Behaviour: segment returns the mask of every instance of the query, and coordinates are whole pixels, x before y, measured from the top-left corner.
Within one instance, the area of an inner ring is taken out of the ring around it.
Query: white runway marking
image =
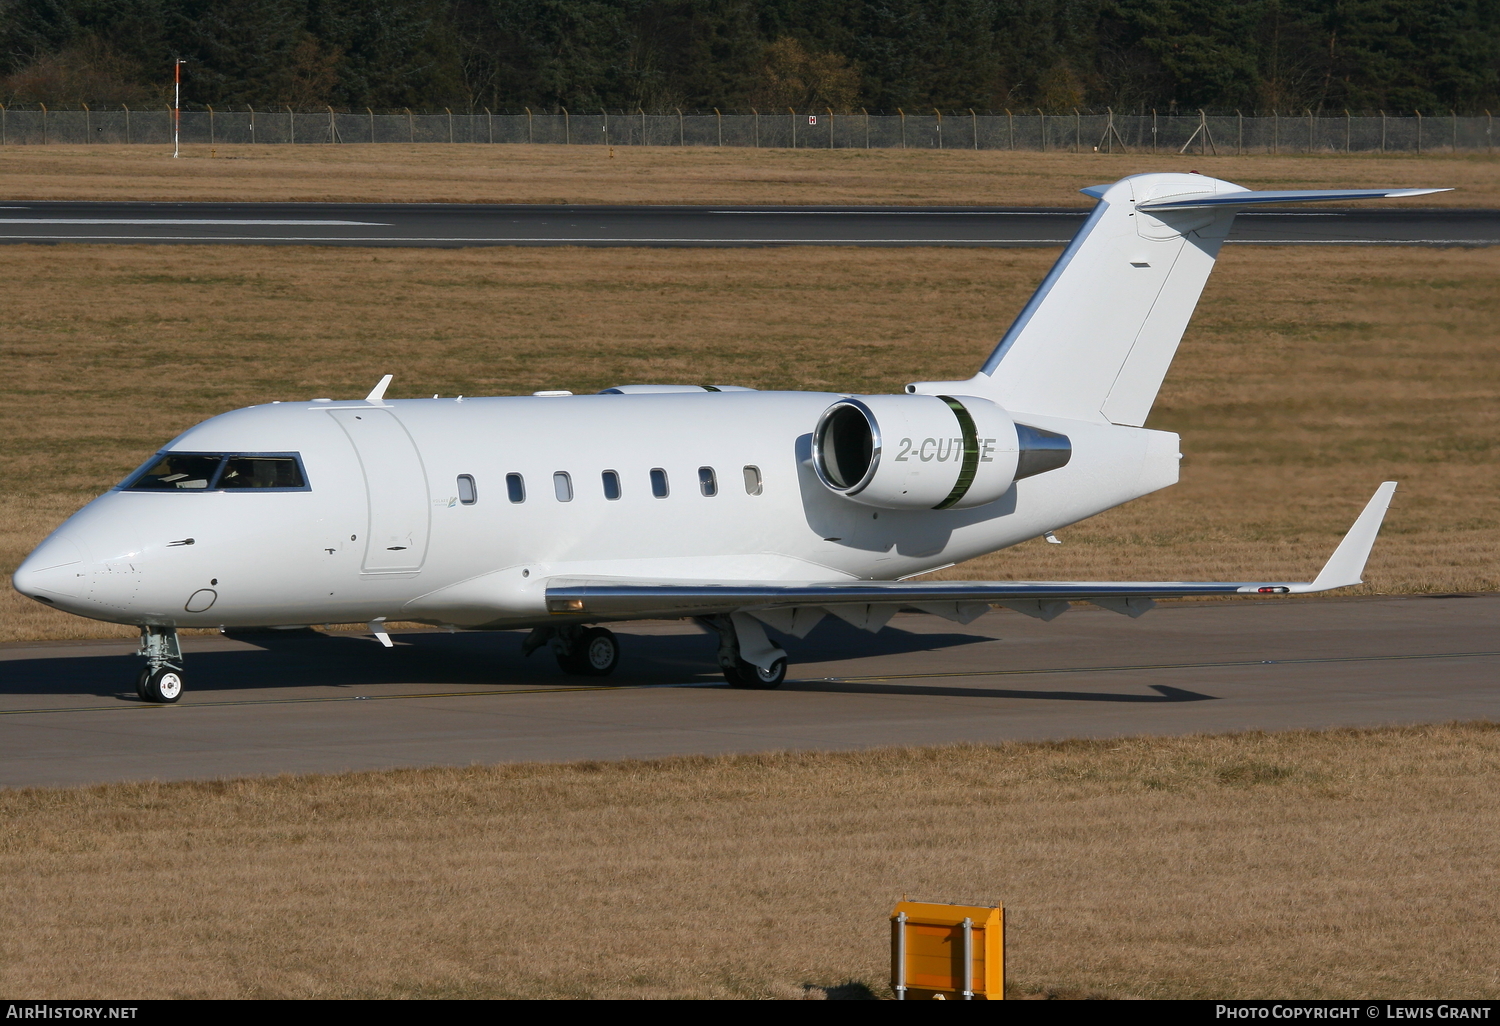
[[[62,241],[108,240],[112,241],[281,242],[400,242],[517,244],[522,243],[583,244],[614,243],[627,245],[640,244],[678,244],[698,246],[718,244],[859,245],[1004,245],[1027,244],[1062,245],[1068,243],[1068,238],[1030,239],[918,239],[734,238],[640,238],[620,236],[600,237],[406,237],[370,237],[353,235],[297,236],[262,235],[258,236],[184,236],[162,235],[140,236],[112,235],[12,235],[0,235],[0,239]]]
[[[158,218],[57,218],[37,217],[33,218],[0,218],[0,224],[21,224],[126,225],[136,226],[173,225],[249,226],[254,225],[277,226],[386,226],[390,223],[339,220],[279,219],[180,219]]]

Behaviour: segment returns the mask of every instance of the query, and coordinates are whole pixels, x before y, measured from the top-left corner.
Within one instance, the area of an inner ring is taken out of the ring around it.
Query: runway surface
[[[1051,247],[1065,244],[1083,223],[1088,210],[1077,208],[618,206],[414,204],[228,203],[126,203],[34,202],[0,205],[0,242],[263,244],[443,247],[580,245],[589,246],[716,247],[804,245]],[[1238,215],[1229,242],[1241,244],[1486,246],[1500,244],[1500,210],[1409,209],[1368,207],[1345,209],[1259,210]]]
[[[1049,625],[1004,611],[961,627],[935,617],[903,614],[876,636],[828,618],[803,641],[784,639],[794,666],[780,691],[739,691],[725,687],[713,668],[714,643],[689,622],[623,624],[621,668],[608,684],[563,675],[546,652],[522,660],[519,632],[468,634],[407,632],[387,651],[368,636],[306,633],[186,639],[188,692],[176,706],[146,706],[135,697],[133,643],[35,643],[0,647],[0,787],[540,760],[609,759],[792,749],[847,749],[867,746],[1437,722],[1500,717],[1500,594],[1471,596],[1167,605],[1138,620],[1095,609],[1076,609]]]

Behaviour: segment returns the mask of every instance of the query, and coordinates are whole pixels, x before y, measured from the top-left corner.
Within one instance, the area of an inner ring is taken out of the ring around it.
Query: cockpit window
[[[299,458],[296,453],[244,454],[165,453],[158,456],[121,485],[123,490],[160,491],[261,490],[307,490],[307,483]]]
[[[208,490],[223,457],[215,455],[188,455],[168,454],[138,473],[124,487],[131,490]]]
[[[304,482],[298,462],[294,457],[228,456],[219,477],[216,487],[224,489],[260,488],[303,488]]]

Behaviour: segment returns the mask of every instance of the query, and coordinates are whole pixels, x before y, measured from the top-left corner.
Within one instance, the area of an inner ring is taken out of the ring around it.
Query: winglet
[[[386,390],[394,378],[392,374],[385,374],[365,398],[365,402],[376,403],[383,402]]]
[[[1397,485],[1393,480],[1381,484],[1316,578],[1311,584],[1294,584],[1288,589],[1294,593],[1317,592],[1356,585],[1362,583],[1361,575]]]

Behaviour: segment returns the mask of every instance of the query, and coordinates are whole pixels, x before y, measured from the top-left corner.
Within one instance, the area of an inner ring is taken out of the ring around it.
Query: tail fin
[[[1096,207],[978,373],[962,386],[970,393],[992,398],[1009,411],[1135,426],[1143,425],[1238,209],[1256,204],[1416,195],[1444,190],[1346,190],[1253,192],[1235,184],[1196,174],[1161,173],[1130,176],[1112,185],[1082,190],[1098,199]],[[908,392],[952,391],[958,382],[909,384]]]

